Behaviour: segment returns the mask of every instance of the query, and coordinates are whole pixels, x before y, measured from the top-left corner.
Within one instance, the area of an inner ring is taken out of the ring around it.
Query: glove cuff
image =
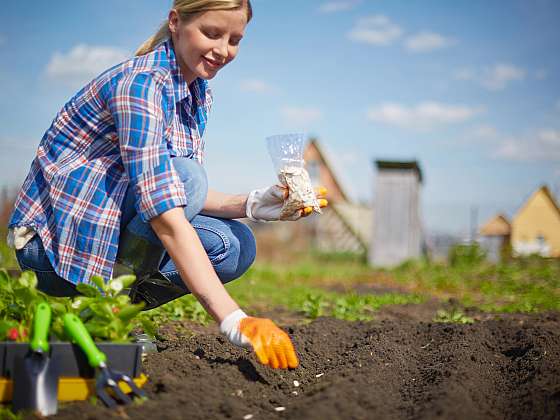
[[[255,200],[255,195],[257,194],[258,190],[254,190],[249,193],[246,203],[246,215],[251,221],[258,222],[259,220],[254,218],[252,214],[252,206]]]
[[[250,346],[248,339],[240,332],[239,325],[240,321],[248,316],[243,310],[239,309],[227,315],[220,324],[220,332],[225,335],[232,344],[242,347],[246,347]]]
[[[250,219],[251,221],[261,223],[266,223],[270,222],[268,220],[260,219],[254,217],[252,212],[253,206],[258,200],[259,199],[258,195],[262,195],[264,189],[260,190],[258,189],[250,192],[247,199],[246,204],[246,217]]]

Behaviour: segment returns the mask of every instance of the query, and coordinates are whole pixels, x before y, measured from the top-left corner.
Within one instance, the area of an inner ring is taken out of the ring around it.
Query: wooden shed
[[[375,202],[374,209],[375,215],[372,228],[372,239],[368,259],[371,265],[378,266],[393,266],[410,259],[419,258],[422,254],[422,225],[420,215],[420,190],[422,182],[422,173],[417,161],[395,161],[377,160],[375,163],[377,170],[375,186]]]
[[[479,242],[481,246],[487,253],[488,260],[495,263],[500,261],[503,255],[510,243],[511,229],[511,225],[506,216],[502,214],[497,214],[489,220],[480,228],[479,233],[480,237]]]
[[[560,257],[560,208],[557,201],[550,191],[547,186],[543,185],[532,194],[515,215],[512,220],[511,227],[511,242],[514,253],[518,255],[538,254],[545,257]]]

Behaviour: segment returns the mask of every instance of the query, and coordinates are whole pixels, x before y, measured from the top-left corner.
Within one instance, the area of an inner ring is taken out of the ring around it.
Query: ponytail
[[[140,56],[148,53],[154,50],[157,45],[169,38],[171,35],[167,21],[165,21],[155,35],[149,38],[139,47],[135,53],[135,56]]]

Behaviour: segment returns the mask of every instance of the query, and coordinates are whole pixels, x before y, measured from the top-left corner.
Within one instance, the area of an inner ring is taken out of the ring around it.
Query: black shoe
[[[189,293],[186,289],[175,284],[169,280],[159,272],[151,275],[149,277],[139,278],[132,286],[129,293],[132,303],[137,303],[144,302],[145,306],[142,310],[150,310],[162,305]]]

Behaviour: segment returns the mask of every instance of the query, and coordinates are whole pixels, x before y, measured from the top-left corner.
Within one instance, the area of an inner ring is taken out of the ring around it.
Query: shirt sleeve
[[[186,196],[183,184],[172,166],[165,136],[165,132],[168,125],[166,116],[173,105],[173,95],[167,95],[164,81],[156,75],[140,73],[122,78],[115,86],[114,93],[108,102],[109,109],[113,117],[119,141],[122,160],[136,197],[136,209],[144,221],[148,221],[154,217],[172,208],[186,205]]]

